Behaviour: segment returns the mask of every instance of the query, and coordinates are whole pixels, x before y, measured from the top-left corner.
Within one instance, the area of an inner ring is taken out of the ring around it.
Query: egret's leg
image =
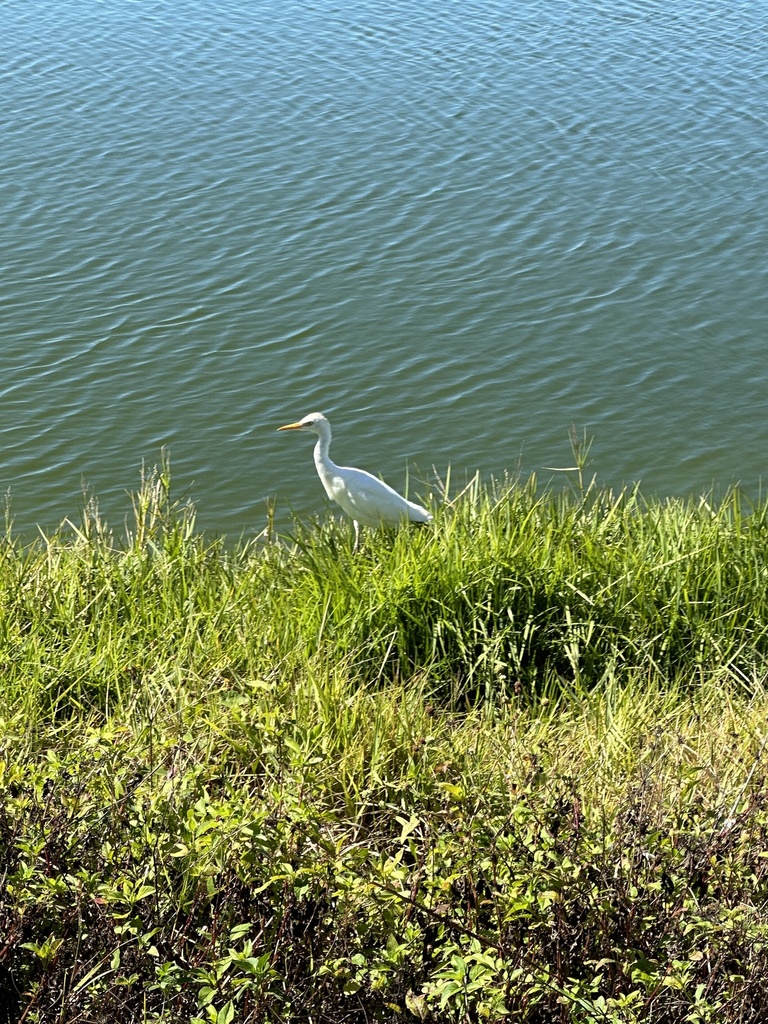
[[[357,520],[353,520],[355,532],[355,541],[353,551],[357,552],[359,545],[359,525]]]

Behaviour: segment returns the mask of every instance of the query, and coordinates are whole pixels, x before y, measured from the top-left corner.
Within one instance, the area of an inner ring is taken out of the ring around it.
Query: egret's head
[[[308,430],[320,435],[329,431],[330,425],[326,417],[322,413],[316,412],[306,416],[299,421],[278,428],[278,431],[295,430]]]

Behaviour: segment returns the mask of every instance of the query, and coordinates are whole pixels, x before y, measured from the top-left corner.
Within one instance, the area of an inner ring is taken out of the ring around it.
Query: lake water
[[[571,423],[593,438],[590,472],[611,487],[640,480],[648,494],[690,494],[735,482],[756,496],[768,474],[768,5],[762,2],[618,0],[384,0],[374,3],[171,0],[12,0],[1,7],[0,428],[3,452],[0,479],[21,532],[51,527],[80,509],[83,484],[98,495],[107,517],[119,527],[141,470],[169,446],[175,487],[195,500],[201,528],[250,536],[264,526],[266,498],[305,514],[325,507],[307,437],[274,433],[277,426],[319,409],[332,418],[335,459],[381,473],[396,487],[433,471],[552,474],[545,467],[568,465]]]

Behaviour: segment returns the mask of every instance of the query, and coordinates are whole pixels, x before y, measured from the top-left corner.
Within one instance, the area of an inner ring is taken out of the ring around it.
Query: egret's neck
[[[321,468],[327,471],[335,469],[334,464],[330,458],[329,454],[329,450],[331,439],[331,433],[330,426],[326,423],[317,424],[321,428],[318,432],[318,438],[314,450],[314,460],[318,471],[322,477]]]

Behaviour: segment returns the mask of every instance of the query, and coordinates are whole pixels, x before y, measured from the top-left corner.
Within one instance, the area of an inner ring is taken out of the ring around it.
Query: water
[[[768,7],[762,3],[524,0],[359,3],[136,0],[17,0],[2,6],[0,270],[0,428],[3,453],[0,481],[22,533],[78,514],[83,486],[96,493],[109,519],[119,525],[141,470],[169,446],[175,487],[197,503],[201,528],[249,536],[264,526],[266,498],[306,514],[325,506],[306,437],[275,434],[276,427],[317,409],[331,416],[336,460],[379,471],[394,485],[433,472],[527,473],[568,464],[571,423],[594,438],[590,471],[610,487],[641,480],[647,493],[690,494],[739,482],[757,496],[768,473],[768,77],[765,54]]]

